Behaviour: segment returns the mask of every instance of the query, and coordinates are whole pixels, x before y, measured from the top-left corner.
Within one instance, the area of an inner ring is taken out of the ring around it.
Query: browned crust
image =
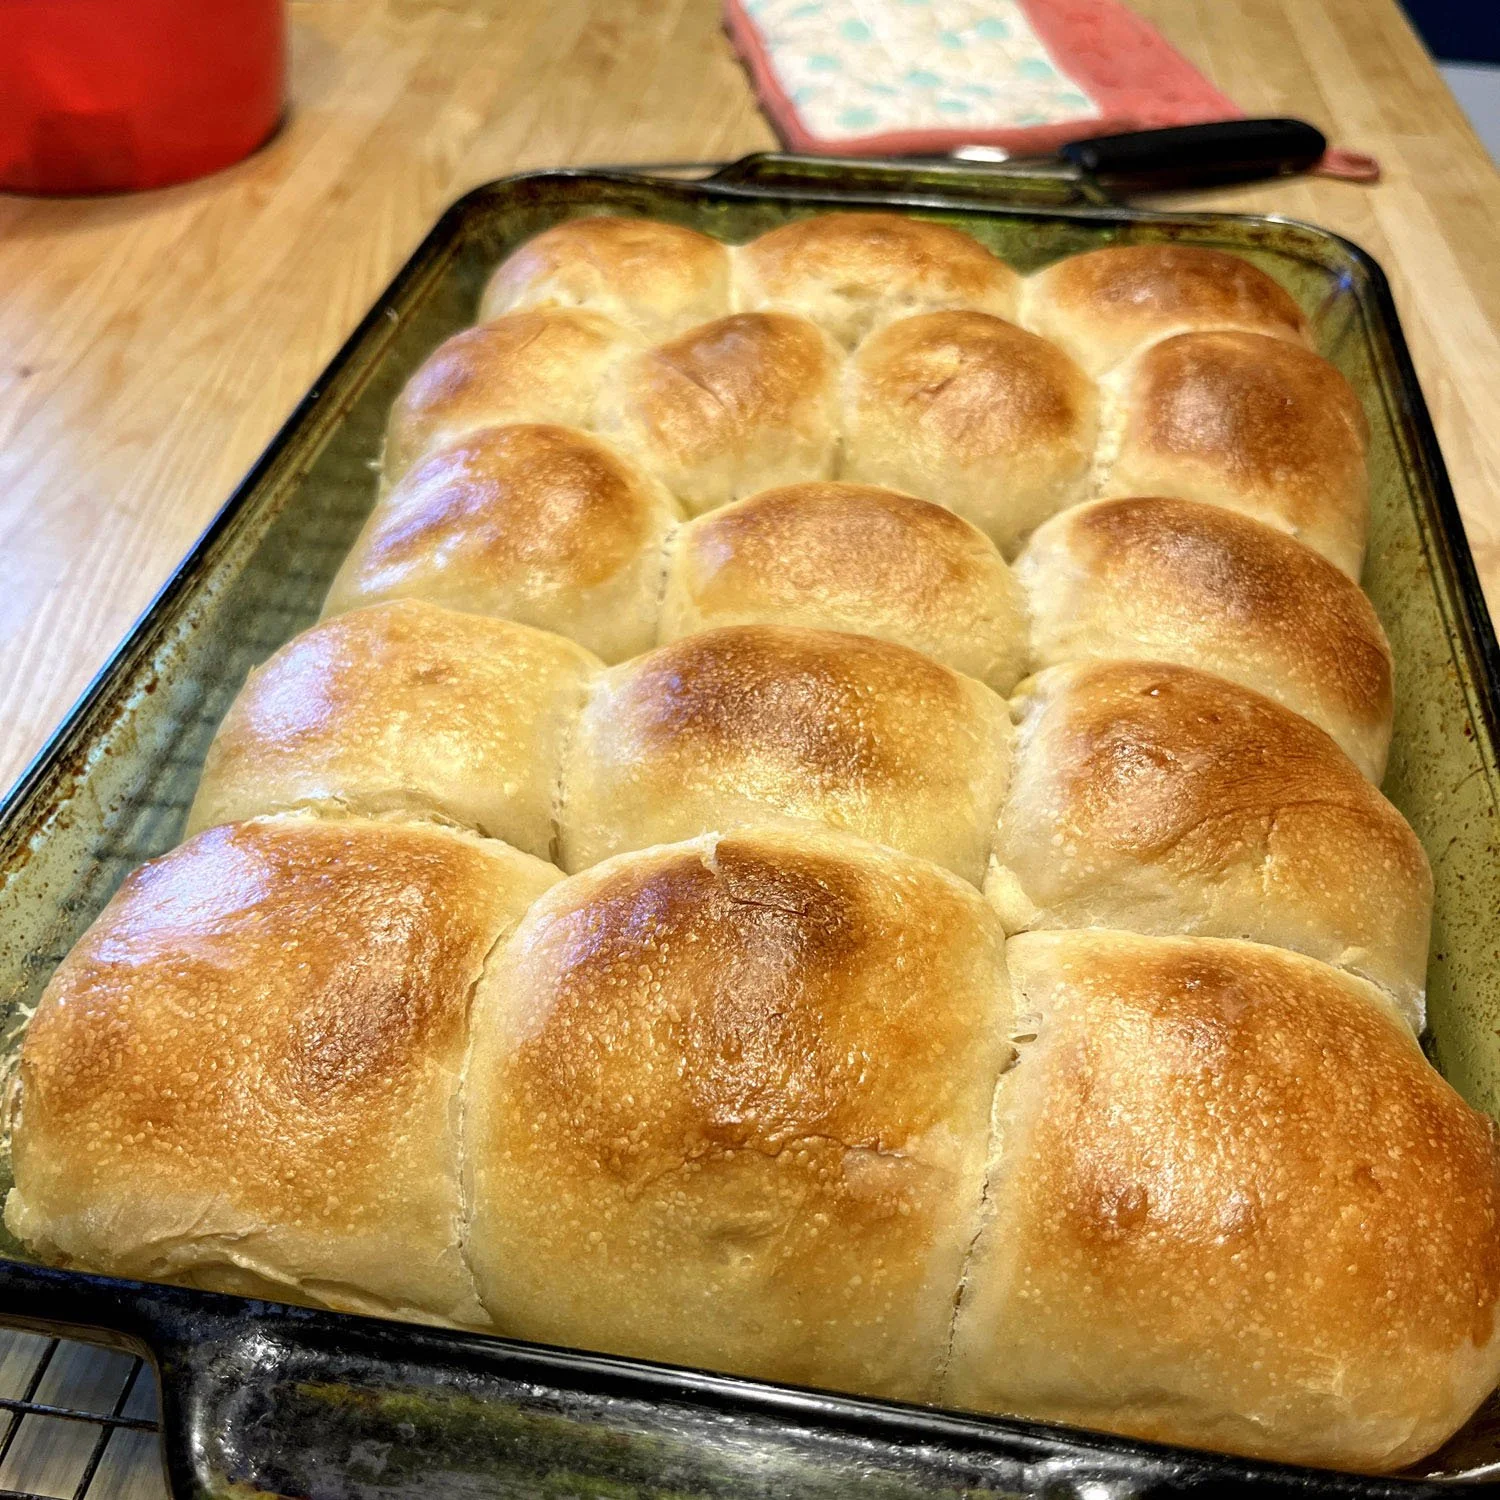
[[[1380,996],[1366,985],[1291,953],[1239,943],[1093,932],[1025,935],[1007,945],[1019,1010],[1039,1018],[1039,1036],[1004,1084],[1003,1167],[989,1188],[996,1216],[972,1268],[955,1369],[958,1399],[1175,1442],[1303,1463],[1388,1469],[1416,1459],[1457,1428],[1500,1373],[1494,1313],[1500,1294],[1500,1168],[1493,1124],[1466,1105],[1431,1067]]]
[[[1029,291],[1030,323],[1041,334],[1058,339],[1091,370],[1099,371],[1150,338],[1185,329],[1241,329],[1306,343],[1307,321],[1291,296],[1266,274],[1238,256],[1196,246],[1157,244],[1110,247],[1066,258],[1034,276]]]
[[[872,420],[896,422],[942,453],[949,462],[962,466],[1023,455],[1041,447],[1078,443],[1092,409],[1092,386],[1067,356],[1054,345],[1002,319],[981,312],[951,311],[914,316],[888,325],[863,344],[852,363],[858,379],[858,401]]]
[[[1009,317],[1013,312],[1021,281],[1008,266],[964,232],[929,221],[893,214],[852,212],[814,216],[781,226],[752,241],[740,251],[740,279],[754,305],[783,304],[815,318],[824,315],[836,337],[849,343],[863,333],[882,306],[893,312],[924,310],[934,305],[973,306]]]
[[[372,577],[414,570],[440,553],[446,576],[460,570],[482,583],[487,577],[507,581],[524,573],[529,593],[564,587],[585,589],[603,582],[637,554],[657,530],[663,499],[655,486],[608,446],[583,432],[553,425],[521,424],[478,429],[433,452],[413,466],[385,499],[354,550],[359,575]]]
[[[754,830],[631,854],[574,878],[538,905],[495,963],[479,997],[469,1153],[476,1179],[475,1266],[483,1294],[504,1331],[757,1374],[932,1399],[946,1338],[954,1285],[977,1205],[994,1079],[1008,1054],[1001,934],[976,895],[929,864],[814,830]]]
[[[676,333],[684,318],[699,322],[729,311],[729,254],[724,244],[683,226],[639,218],[596,216],[567,221],[539,233],[507,257],[491,276],[481,302],[481,319],[490,319],[520,307],[589,306],[628,322],[649,336]]]
[[[651,450],[673,465],[686,467],[741,449],[783,428],[802,429],[808,422],[810,404],[818,404],[836,372],[836,354],[813,324],[785,313],[739,313],[693,329],[637,358],[623,377]]]
[[[1158,496],[1103,500],[1067,511],[1037,531],[1017,572],[1029,591],[1042,642],[1056,637],[1057,652],[1128,655],[1202,665],[1274,695],[1281,703],[1319,719],[1336,718],[1379,746],[1379,754],[1362,755],[1368,773],[1378,782],[1393,708],[1393,664],[1389,645],[1373,606],[1355,583],[1327,560],[1280,531],[1220,507]],[[1082,571],[1073,594],[1064,583],[1072,568]],[[1046,656],[1042,666],[1065,660],[1066,656]]]
[[[1152,346],[1129,367],[1122,396],[1125,419],[1119,454],[1107,479],[1107,493],[1173,494],[1262,511],[1356,577],[1366,529],[1368,501],[1365,457],[1369,428],[1358,398],[1343,376],[1320,356],[1287,341],[1252,333],[1185,333]]]
[[[604,316],[579,309],[553,308],[521,312],[464,330],[445,341],[412,376],[394,404],[388,425],[384,466],[387,479],[395,482],[422,453],[470,428],[517,422],[557,422],[576,426],[587,425],[604,368],[618,355],[639,342]]]

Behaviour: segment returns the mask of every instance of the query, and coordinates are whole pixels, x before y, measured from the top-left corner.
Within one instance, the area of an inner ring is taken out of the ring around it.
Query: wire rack
[[[166,1500],[168,1493],[160,1457],[158,1393],[153,1373],[141,1358],[59,1338],[0,1332],[0,1500]]]

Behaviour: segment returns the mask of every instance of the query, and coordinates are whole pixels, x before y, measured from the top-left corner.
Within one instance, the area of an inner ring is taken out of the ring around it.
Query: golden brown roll
[[[600,441],[571,428],[527,424],[474,430],[419,460],[378,504],[335,579],[324,609],[325,618],[365,604],[409,596],[470,612],[506,618],[568,636],[611,663],[639,653],[655,643],[664,539],[681,514],[666,490]]]
[[[1181,332],[1239,330],[1307,343],[1307,322],[1294,299],[1267,275],[1238,256],[1196,246],[1167,244],[1110,247],[1066,258],[1030,277],[1023,294],[1024,320],[1029,328],[1061,345],[1086,371],[1099,375],[1144,344]]]
[[[115,1275],[167,1280],[421,1321],[485,1322],[462,1251],[457,1094],[466,1049],[468,1002],[486,956],[558,872],[501,844],[431,826],[281,818],[215,828],[134,872],[54,975],[23,1041],[14,1184],[5,1207],[6,1226],[46,1260]]]
[[[843,478],[894,488],[945,506],[982,528],[1009,557],[1025,534],[1053,513],[1085,497],[1089,485],[1097,425],[1097,392],[1082,371],[1056,346],[1005,321],[979,312],[940,312],[893,322],[867,339],[849,362]]]
[[[767,625],[729,627],[688,636],[605,673],[592,688],[565,762],[560,813],[559,863],[571,873],[621,852],[780,816],[813,820],[934,861],[977,884],[982,877],[1009,771],[1012,733],[1005,702],[984,685],[910,649],[866,636]]]
[[[1165,495],[1221,505],[1292,534],[1357,581],[1362,567],[1368,522],[1367,423],[1357,396],[1337,369],[1310,351],[1279,337],[1233,332],[1180,335],[1151,346],[1112,376],[1118,415],[1106,446],[1117,445],[1117,455],[1105,464],[1104,496]]]
[[[481,322],[516,311],[549,307],[581,307],[598,312],[652,340],[675,336],[692,326],[729,313],[730,261],[728,249],[713,238],[684,227],[653,220],[602,216],[570,220],[542,232],[511,253],[491,275],[480,304]]]
[[[836,483],[807,483],[764,492],[696,519],[673,538],[659,629],[664,641],[716,626],[758,623],[798,625],[868,634],[916,649],[1005,693],[1023,673],[1026,655],[1026,626],[1018,586],[994,545],[974,527],[940,506],[876,487]]]
[[[1030,609],[1032,660],[1041,667],[1082,659],[1134,658],[1172,662],[1217,673],[1276,700],[1326,730],[1377,785],[1384,773],[1393,715],[1392,654],[1375,611],[1357,585],[1325,559],[1274,528],[1217,507],[1164,498],[1123,498],[1077,506],[1046,522],[1033,536],[1015,566]]]
[[[592,427],[600,387],[618,363],[641,346],[640,338],[599,314],[578,309],[554,308],[522,312],[461,331],[444,342],[411,377],[392,407],[382,464],[386,484],[396,483],[419,456],[477,428],[518,423],[554,423],[571,427]]]
[[[1275,1460],[1362,1470],[1398,1469],[1434,1449],[1463,1423],[1500,1378],[1500,1176],[1492,1123],[1468,1107],[1425,1061],[1413,1038],[1373,987],[1295,954],[1234,942],[1086,932],[1024,935],[1006,945],[1018,1016],[1037,1036],[1001,1081],[986,1225],[969,1262],[944,1402]]]
[[[1410,827],[1322,730],[1271,700],[1218,677],[1160,663],[1106,662],[1051,668],[1022,687],[1015,765],[988,887],[1010,929],[1101,926],[1144,932],[1246,938],[1302,952],[1370,979],[1393,994],[1415,1030],[1421,1027],[1432,896],[1432,878],[1423,848]]]
[[[814,324],[782,313],[742,313],[702,325],[636,356],[621,367],[600,401],[599,430],[659,476],[694,515],[774,485],[832,477],[839,435],[838,378],[842,360],[839,350]]]
[[[553,805],[564,744],[601,663],[564,638],[509,622],[455,612],[414,600],[400,600],[342,614],[297,636],[251,674],[214,737],[188,823],[189,832],[266,813],[293,810],[438,820],[464,826],[546,859],[552,844]]]
[[[736,255],[737,298],[741,307],[786,309],[811,319],[850,349],[874,327],[893,318],[943,309],[968,308],[1008,318],[1015,315],[1021,281],[1007,265],[966,233],[938,223],[894,214],[853,212],[815,216],[777,227],[744,246]]]
[[[823,831],[751,829],[622,857],[568,880],[541,900],[492,963],[476,997],[465,1138],[475,1204],[468,1247],[481,1297],[501,1333],[796,1382],[919,1400],[934,1400],[963,1256],[976,1228],[994,1082],[1009,1058],[1010,1019],[999,928],[975,891],[932,865]]]

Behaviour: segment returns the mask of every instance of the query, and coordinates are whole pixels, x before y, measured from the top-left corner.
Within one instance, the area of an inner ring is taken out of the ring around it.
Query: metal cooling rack
[[[160,1457],[158,1395],[154,1376],[141,1358],[59,1338],[0,1332],[0,1500],[166,1500],[168,1493]]]

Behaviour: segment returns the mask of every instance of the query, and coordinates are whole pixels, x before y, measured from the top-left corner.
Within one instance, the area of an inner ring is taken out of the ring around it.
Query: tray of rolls
[[[1069,204],[1034,178],[757,158],[701,183],[557,171],[480,188],[444,216],[4,806],[0,946],[8,1090],[0,1315],[145,1346],[163,1378],[168,1465],[179,1493],[753,1495],[1423,1494],[1500,1472],[1490,1395],[1500,1375],[1495,644],[1422,399],[1379,268],[1338,237],[1291,221]]]

